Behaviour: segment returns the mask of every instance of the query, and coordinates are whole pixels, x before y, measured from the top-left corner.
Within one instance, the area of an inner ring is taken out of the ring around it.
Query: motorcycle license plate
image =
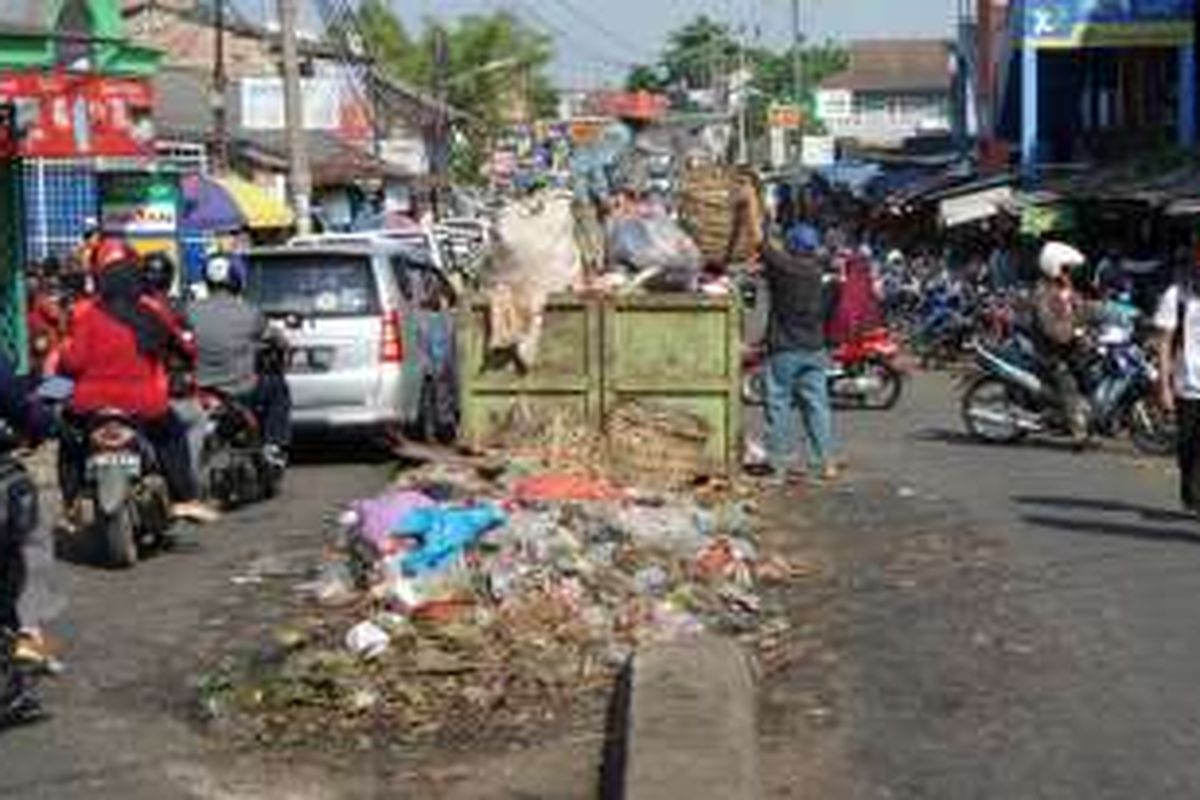
[[[117,468],[132,476],[140,475],[141,468],[141,460],[138,455],[127,453],[106,453],[92,456],[88,462],[89,471],[93,472],[100,469]]]

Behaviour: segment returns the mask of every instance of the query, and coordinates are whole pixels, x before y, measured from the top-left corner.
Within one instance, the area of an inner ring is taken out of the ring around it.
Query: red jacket
[[[73,310],[69,335],[60,352],[59,371],[76,381],[72,409],[82,415],[112,407],[147,420],[162,418],[168,412],[169,398],[168,375],[164,358],[148,357],[139,351],[134,331],[102,309],[96,299],[81,301]],[[187,350],[191,345],[173,321],[158,304],[144,301],[143,306],[158,315],[175,335],[173,345]]]

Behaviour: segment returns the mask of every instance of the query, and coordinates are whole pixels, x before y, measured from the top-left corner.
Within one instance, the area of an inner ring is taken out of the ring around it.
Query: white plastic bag
[[[575,225],[570,194],[561,192],[543,192],[529,199],[508,204],[499,214],[495,228],[494,272],[489,293],[491,310],[489,347],[495,350],[515,348],[519,360],[528,366],[536,360],[545,304],[552,293],[570,290],[582,281],[582,264],[575,237]]]

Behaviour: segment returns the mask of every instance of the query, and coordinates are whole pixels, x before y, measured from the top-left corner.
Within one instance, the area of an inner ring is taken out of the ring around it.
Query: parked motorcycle
[[[118,568],[129,568],[137,563],[141,549],[162,545],[170,525],[170,499],[168,485],[154,449],[136,421],[117,410],[101,412],[74,424],[75,429],[67,434],[80,437],[87,448],[81,498],[85,522],[92,536],[96,537],[108,564]]]
[[[831,364],[827,374],[831,401],[835,407],[880,410],[890,410],[898,404],[903,391],[904,375],[898,364],[901,346],[887,328],[879,328],[868,331],[836,348],[831,355]],[[766,353],[761,344],[748,350],[743,361],[743,403],[759,407],[765,403],[765,373]]]
[[[967,431],[978,440],[994,443],[1014,443],[1034,433],[1069,434],[1065,410],[1052,385],[1047,366],[1028,335],[1018,331],[1004,347],[975,344],[977,373],[969,377],[960,408]],[[1137,450],[1150,455],[1163,455],[1171,451],[1174,439],[1169,420],[1156,403],[1157,368],[1133,335],[1133,330],[1110,327],[1102,331],[1091,347],[1091,354],[1077,377],[1087,405],[1089,434],[1111,436],[1128,431]]]
[[[964,288],[956,288],[949,286],[934,286],[929,289],[919,313],[919,319],[913,330],[910,343],[922,366],[928,368],[946,365],[957,361],[967,350],[975,330],[975,310],[971,299]]]

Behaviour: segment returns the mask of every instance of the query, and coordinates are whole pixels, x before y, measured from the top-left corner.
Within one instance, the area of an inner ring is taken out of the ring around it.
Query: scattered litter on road
[[[377,658],[388,651],[391,641],[387,633],[372,621],[364,621],[350,629],[346,636],[346,647],[356,655],[368,660]]]
[[[758,592],[759,581],[781,583],[812,575],[814,568],[761,554],[756,538],[753,494],[730,481],[711,481],[686,492],[650,491],[528,457],[504,469],[481,469],[467,461],[430,463],[406,472],[384,494],[356,501],[339,519],[338,536],[313,580],[296,587],[300,595],[322,610],[289,628],[287,644],[274,643],[280,657],[274,667],[251,670],[231,684],[223,708],[244,712],[260,741],[293,743],[334,728],[359,736],[384,727],[400,740],[450,736],[470,738],[488,728],[527,727],[587,693],[604,689],[638,646],[710,631],[754,637],[766,616]],[[336,711],[336,723],[318,722]]]

